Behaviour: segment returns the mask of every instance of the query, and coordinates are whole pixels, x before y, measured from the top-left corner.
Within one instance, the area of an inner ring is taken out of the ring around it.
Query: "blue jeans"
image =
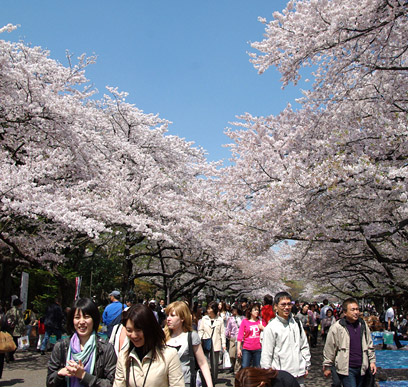
[[[361,368],[349,368],[349,375],[346,375],[338,374],[339,377],[344,388],[345,387],[361,387],[362,385],[363,380],[363,376],[361,376]]]
[[[29,325],[26,325],[26,336],[28,336],[30,338],[31,333],[32,329],[33,326]]]
[[[245,368],[251,366],[251,360],[252,362],[252,366],[255,367],[260,367],[261,351],[261,349],[257,350],[249,350],[243,349],[242,352],[242,368]]]
[[[41,351],[45,351],[50,337],[51,335],[55,334],[58,342],[61,339],[62,335],[62,330],[60,329],[50,328],[46,328],[45,335],[40,348]]]

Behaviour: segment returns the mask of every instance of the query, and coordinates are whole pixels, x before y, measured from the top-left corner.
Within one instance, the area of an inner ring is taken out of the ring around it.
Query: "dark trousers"
[[[315,347],[317,343],[318,331],[318,326],[313,326],[309,329],[311,330],[310,335],[310,345],[313,347]]]
[[[46,327],[45,335],[40,348],[41,351],[45,351],[46,350],[49,339],[53,333],[56,337],[57,341],[58,341],[61,339],[62,335],[62,330],[60,329],[50,327]]]
[[[4,353],[0,353],[0,378],[1,380],[2,376],[4,365],[5,354]]]
[[[220,351],[214,351],[212,346],[210,351],[204,349],[204,355],[207,357],[207,361],[209,365],[212,378],[214,387],[217,382],[218,378],[219,367],[219,363]]]
[[[339,377],[343,387],[358,387],[362,386],[363,381],[363,377],[361,375],[361,367],[357,368],[351,368],[350,366],[349,371],[349,375],[344,375],[338,374]]]

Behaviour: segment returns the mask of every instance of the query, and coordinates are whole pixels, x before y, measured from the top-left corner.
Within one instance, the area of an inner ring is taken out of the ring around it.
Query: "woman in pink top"
[[[260,333],[264,328],[259,318],[260,312],[260,303],[252,303],[246,311],[246,319],[243,320],[240,326],[237,339],[237,356],[242,359],[242,368],[250,367],[251,363],[253,367],[260,367],[261,350]]]

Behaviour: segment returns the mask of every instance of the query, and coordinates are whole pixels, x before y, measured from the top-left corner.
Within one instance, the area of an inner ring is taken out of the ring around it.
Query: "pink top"
[[[243,341],[242,349],[251,350],[257,350],[261,349],[260,334],[261,331],[258,326],[262,322],[259,320],[255,322],[245,319],[241,323],[238,334],[237,341]]]

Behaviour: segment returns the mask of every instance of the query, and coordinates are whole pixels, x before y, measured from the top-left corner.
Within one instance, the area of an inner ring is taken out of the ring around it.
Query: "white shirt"
[[[385,323],[388,324],[388,320],[390,319],[392,324],[394,320],[395,315],[394,312],[394,311],[392,307],[391,307],[387,309],[385,316]]]

